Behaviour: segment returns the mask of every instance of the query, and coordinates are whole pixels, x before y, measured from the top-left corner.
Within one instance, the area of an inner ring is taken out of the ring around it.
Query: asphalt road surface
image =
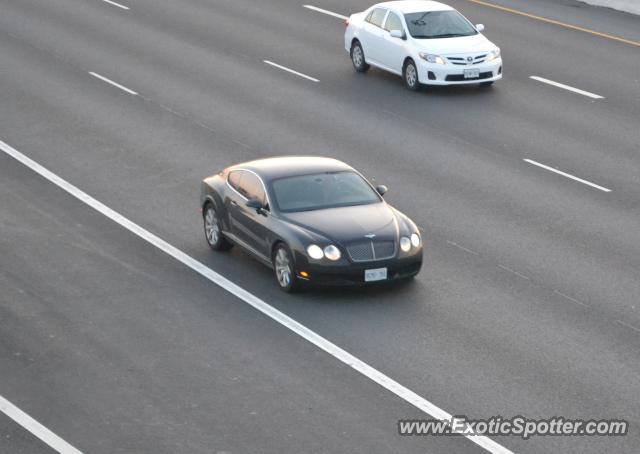
[[[489,90],[476,87],[430,88],[416,94],[403,89],[400,79],[377,70],[356,75],[343,48],[343,20],[288,0],[121,0],[0,0],[0,140],[280,311],[448,413],[476,418],[523,415],[530,418],[625,419],[631,424],[625,437],[493,437],[494,442],[515,453],[636,453],[640,444],[640,27],[639,17],[573,2],[504,0],[493,2],[514,12],[467,0],[449,1],[475,23],[485,23],[487,36],[502,48],[506,77]],[[431,416],[267,316],[15,160],[0,146],[0,313],[0,395],[82,453],[483,453],[488,451],[466,437],[400,437],[397,420]],[[390,288],[310,291],[288,296],[279,291],[270,272],[238,250],[217,254],[207,249],[197,203],[200,179],[228,165],[260,156],[314,154],[341,158],[390,190],[387,200],[417,221],[426,244],[424,269],[413,283]],[[16,421],[0,409],[0,453],[48,453],[54,449]],[[365,1],[318,1],[310,4],[344,16],[370,6]],[[309,77],[266,64],[265,59]],[[599,32],[578,31],[561,23]]]

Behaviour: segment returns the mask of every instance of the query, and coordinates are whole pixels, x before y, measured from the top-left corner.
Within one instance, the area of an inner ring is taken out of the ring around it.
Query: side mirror
[[[390,36],[394,38],[405,39],[405,37],[404,33],[400,30],[391,30],[390,32]]]
[[[485,28],[484,24],[476,24],[475,27],[478,32],[481,32],[485,30]]]
[[[249,208],[254,209],[257,211],[255,212],[261,213],[263,206],[262,202],[256,199],[250,199],[244,204]]]
[[[388,192],[388,190],[387,186],[383,185],[376,186],[376,190],[381,196],[385,196],[383,195]]]

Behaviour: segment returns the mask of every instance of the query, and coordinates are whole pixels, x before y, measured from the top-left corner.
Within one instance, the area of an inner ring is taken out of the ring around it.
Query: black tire
[[[212,203],[207,203],[203,210],[203,224],[206,240],[212,250],[221,251],[229,250],[233,245],[223,235],[219,218]]]
[[[272,260],[276,281],[280,289],[288,293],[292,293],[298,290],[299,286],[296,276],[294,263],[292,255],[288,247],[283,243],[279,243],[274,250]]]
[[[494,81],[489,81],[485,82],[481,82],[479,85],[479,86],[484,88],[492,86],[494,83]]]
[[[352,43],[350,51],[351,60],[355,70],[358,72],[363,73],[367,71],[370,67],[370,65],[366,63],[365,56],[364,52],[361,45],[359,41],[355,40]]]
[[[403,80],[405,87],[412,91],[417,91],[421,89],[421,85],[418,78],[418,74],[417,67],[415,63],[412,59],[407,59],[404,65],[402,74]]]

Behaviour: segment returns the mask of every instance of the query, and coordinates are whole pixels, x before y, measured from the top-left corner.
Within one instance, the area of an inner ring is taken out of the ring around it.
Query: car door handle
[[[238,203],[234,200],[232,200],[231,203],[233,206],[238,206]]]

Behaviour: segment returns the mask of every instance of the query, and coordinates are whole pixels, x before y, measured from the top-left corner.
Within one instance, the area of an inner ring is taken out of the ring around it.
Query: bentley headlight
[[[411,242],[410,238],[406,237],[401,237],[400,240],[400,247],[402,251],[407,252],[410,250],[411,246]]]
[[[333,245],[329,245],[324,248],[324,256],[328,259],[333,261],[337,261],[341,258],[341,254],[339,249],[335,246]]]
[[[310,257],[317,260],[323,258],[324,254],[323,250],[317,245],[313,244],[307,247],[307,252]]]
[[[496,48],[496,49],[488,53],[487,57],[487,61],[492,61],[500,57],[501,53],[500,49],[498,48]]]
[[[443,65],[445,64],[445,60],[441,56],[433,54],[431,54],[420,52],[419,55],[421,58],[430,63],[433,63]]]
[[[420,237],[417,233],[413,233],[410,240],[412,245],[417,248],[418,247],[420,246]]]

